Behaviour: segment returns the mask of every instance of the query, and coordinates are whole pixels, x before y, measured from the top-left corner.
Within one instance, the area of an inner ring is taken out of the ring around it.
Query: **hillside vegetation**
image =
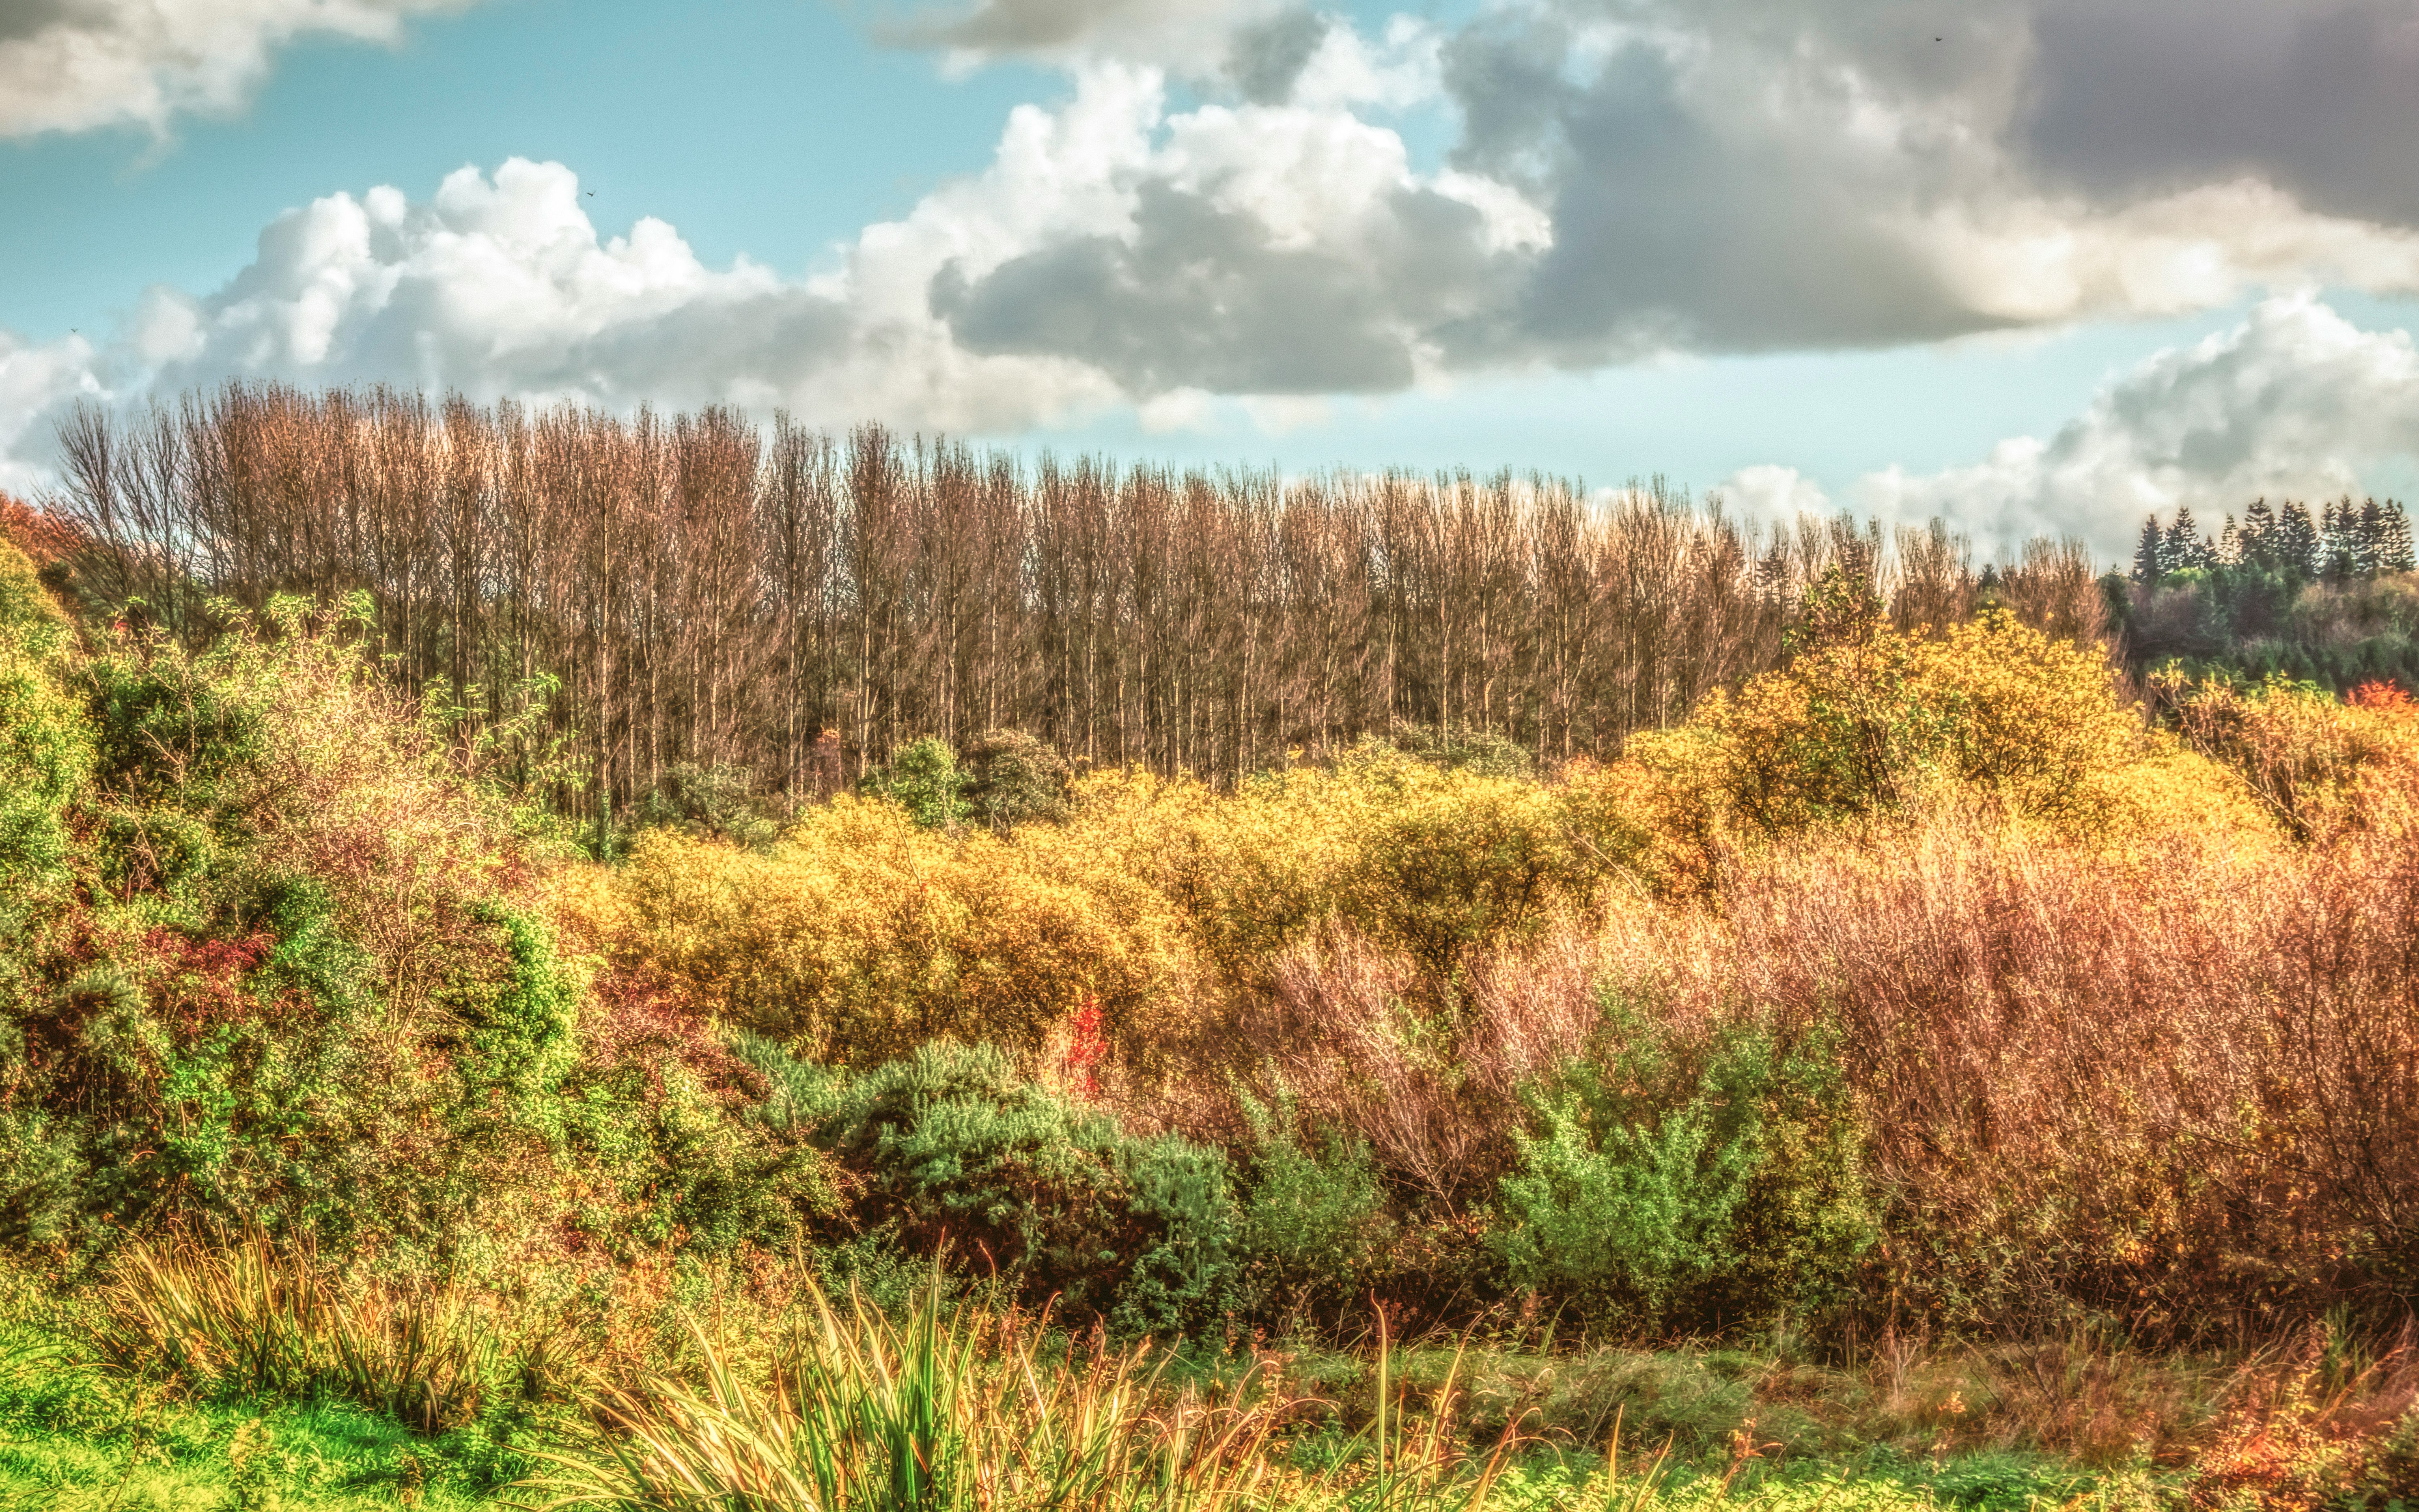
[[[820,802],[695,764],[609,818],[564,801],[599,777],[544,696],[485,709],[381,660],[393,608],[378,594],[106,605],[85,534],[36,538],[0,549],[0,1168],[7,1493],[181,1499],[540,1496],[626,1506],[1485,1505],[1857,1498],[1990,1506],[2185,1496],[2209,1506],[2376,1505],[2419,1493],[2410,1319],[2419,1253],[2419,717],[2403,693],[2165,673],[2147,719],[2098,645],[1980,589],[1921,619],[1836,559],[1791,594],[1769,656],[1591,755],[1514,726],[1384,724],[1225,776],[1094,759],[1015,732],[897,741]]]

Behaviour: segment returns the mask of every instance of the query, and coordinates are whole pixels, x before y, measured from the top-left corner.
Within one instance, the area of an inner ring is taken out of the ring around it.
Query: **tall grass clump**
[[[202,1396],[330,1396],[358,1404],[431,1434],[470,1424],[514,1395],[521,1384],[502,1319],[456,1289],[408,1290],[376,1281],[346,1282],[326,1273],[310,1256],[281,1252],[256,1232],[225,1244],[134,1245],[118,1256],[105,1297],[109,1350],[130,1365],[158,1368]]]
[[[1031,1319],[947,1305],[938,1288],[925,1288],[904,1316],[895,1319],[858,1301],[839,1306],[816,1290],[763,1382],[747,1381],[701,1331],[701,1385],[655,1379],[611,1394],[602,1404],[615,1427],[604,1453],[556,1458],[556,1473],[540,1481],[549,1507],[657,1508],[745,1505],[769,1512],[850,1507],[916,1509],[1001,1506],[1207,1509],[1251,1504],[1271,1473],[1270,1439],[1287,1404],[1264,1382],[1246,1381],[1217,1396],[1169,1383],[1146,1347],[1053,1357]]]

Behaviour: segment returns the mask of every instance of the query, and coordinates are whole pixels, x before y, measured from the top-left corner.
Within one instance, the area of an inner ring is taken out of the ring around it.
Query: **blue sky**
[[[2080,1],[1531,0],[1306,10],[1274,0],[995,0],[930,10],[813,0],[676,8],[563,0],[95,0],[0,8],[0,485],[39,492],[54,420],[77,399],[118,405],[238,375],[319,383],[385,380],[603,404],[732,402],[840,426],[867,418],[1016,444],[1204,462],[1544,469],[1608,484],[1656,472],[1764,512],[1814,506],[1955,519],[1982,542],[2068,530],[2118,555],[2146,507],[2226,508],[2255,492],[2409,491],[2419,478],[2419,370],[2408,333],[2419,282],[2419,24],[2406,3],[2142,0],[2117,24]],[[2353,125],[2315,124],[2292,103],[2317,89]]]

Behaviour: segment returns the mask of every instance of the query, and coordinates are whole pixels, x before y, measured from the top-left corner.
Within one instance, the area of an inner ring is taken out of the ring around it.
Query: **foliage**
[[[2345,825],[2370,826],[2410,822],[2406,797],[2419,770],[2419,721],[2405,700],[2384,690],[2352,702],[2339,702],[2315,689],[2274,679],[2249,690],[2217,678],[2190,684],[2171,672],[2155,685],[2183,739],[2197,752],[2240,773],[2261,805],[2298,840],[2307,841]]]
[[[961,794],[969,818],[1003,833],[1020,825],[1062,820],[1068,812],[1071,765],[1054,746],[1021,731],[994,731],[984,733],[968,745],[963,757],[965,779]]]
[[[1237,1225],[1235,1251],[1262,1306],[1348,1308],[1357,1299],[1394,1227],[1377,1167],[1367,1149],[1330,1130],[1307,1147],[1299,1127],[1299,1109],[1290,1090],[1281,1086],[1273,1103],[1264,1104],[1244,1091],[1239,1098],[1251,1133],[1248,1173]]]
[[[935,736],[925,736],[894,748],[886,764],[869,772],[858,787],[862,795],[897,801],[922,828],[952,829],[974,812],[963,795],[970,778],[959,769],[955,753],[947,742]]]
[[[1935,640],[1889,631],[1871,608],[1863,614],[1834,607],[1787,669],[1751,681],[1733,701],[1715,703],[1702,718],[1719,733],[1725,789],[1739,815],[1768,834],[1876,812],[1903,810],[1934,789],[1950,786],[1989,798],[2013,812],[2082,832],[2109,823],[2099,783],[2144,752],[2140,720],[2116,700],[2105,669],[2089,653],[1995,614],[1955,626]]]
[[[1847,1114],[1843,1087],[1821,1040],[1787,1047],[1755,1026],[1732,1026],[1702,1047],[1678,1044],[1669,1028],[1616,1001],[1608,1004],[1606,1064],[1568,1064],[1530,1098],[1539,1133],[1515,1133],[1518,1167],[1502,1180],[1505,1227],[1493,1239],[1513,1281],[1646,1318],[1665,1317],[1697,1292],[1769,1314],[1827,1304],[1872,1234],[1871,1211],[1861,1190],[1860,1142]]]
[[[998,1050],[940,1041],[855,1077],[824,1124],[824,1140],[841,1165],[866,1182],[856,1207],[861,1220],[930,1254],[953,1245],[1018,1291],[1113,1319],[1127,1333],[1166,1332],[1210,1315],[1225,1304],[1232,1277],[1233,1209],[1224,1156],[1172,1134],[1132,1136],[1107,1115],[1078,1106],[1022,1078]]]

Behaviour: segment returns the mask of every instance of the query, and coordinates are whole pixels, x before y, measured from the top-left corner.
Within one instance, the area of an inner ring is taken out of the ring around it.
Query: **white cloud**
[[[578,178],[567,166],[512,159],[488,175],[466,166],[420,201],[391,186],[328,195],[266,226],[251,265],[206,296],[154,288],[111,343],[74,361],[14,347],[0,397],[0,444],[23,466],[68,399],[100,394],[122,400],[244,376],[317,384],[375,381],[618,407],[729,402],[839,424],[865,418],[954,431],[1012,431],[1188,387],[1227,393],[1310,392],[1332,380],[1364,387],[1408,362],[1423,332],[1399,316],[1394,280],[1357,280],[1355,270],[1425,243],[1404,233],[1407,214],[1442,226],[1465,255],[1534,239],[1536,218],[1510,189],[1455,174],[1445,193],[1410,172],[1400,138],[1339,108],[1211,105],[1170,116],[1159,70],[1106,62],[1080,70],[1074,99],[1055,110],[1025,105],[1012,112],[989,168],[932,192],[901,220],[869,226],[821,272],[795,278],[747,259],[709,268],[670,224],[648,217],[613,235],[592,224]],[[937,284],[970,288],[1070,247],[1151,248],[1171,215],[1214,221],[1228,244],[1308,270],[1290,302],[1269,306],[1256,330],[1201,324],[1160,373],[1129,364],[1119,354],[966,341],[932,296]],[[1342,280],[1366,305],[1342,311],[1321,296]],[[1193,410],[1181,400],[1153,411],[1153,423],[1181,423]],[[1271,322],[1290,330],[1294,347],[1259,340]]]
[[[569,168],[518,161],[455,173],[423,201],[391,186],[325,197],[265,228],[254,264],[216,292],[154,291],[105,347],[0,343],[0,450],[22,473],[59,403],[79,393],[127,398],[231,376],[388,381],[595,403],[783,405],[818,423],[860,420],[995,434],[1132,404],[1148,428],[1200,426],[1223,399],[1271,426],[1316,424],[1325,401],[1548,364],[1582,369],[1666,350],[1738,351],[1885,345],[2205,308],[2280,286],[2419,289],[2419,221],[2396,218],[2393,163],[2323,133],[2269,156],[2134,148],[2108,165],[2037,116],[2045,90],[2077,109],[2108,108],[2074,51],[2075,0],[1979,0],[1935,26],[1903,5],[1743,0],[1505,0],[1454,35],[1402,18],[1369,35],[1336,18],[1255,0],[989,0],[924,31],[939,46],[1065,60],[1072,100],[1012,111],[991,161],[795,277],[746,259],[710,268],[661,220],[600,230]],[[2378,404],[2409,344],[2354,332],[2320,304],[2270,301],[2221,350],[2174,355],[2119,384],[2071,428],[1950,473],[1866,479],[1855,500],[1917,515],[1953,501],[1980,532],[2084,527],[2197,488],[2306,487],[2409,445]],[[53,35],[238,37],[249,44],[163,43],[140,56],[205,59],[110,108],[155,123],[182,101],[235,99],[278,39],[310,28],[381,35],[423,0],[340,0],[141,9],[112,0],[49,0],[0,25],[0,61]],[[1418,167],[1387,112],[1458,110],[1466,134],[1441,169]],[[1732,497],[1783,512],[1826,498],[1813,482],[1778,466],[1733,478]],[[2155,0],[2142,23],[2193,42],[2190,7]],[[1203,104],[1169,112],[1170,68],[1209,83]],[[2313,0],[2277,0],[2288,20],[2327,9]],[[2391,46],[2363,79],[2397,77]],[[2381,0],[2326,0],[2346,15]]]
[[[1856,503],[1902,521],[1946,515],[1983,541],[2010,543],[2036,533],[2074,533],[2115,561],[2125,555],[2143,515],[2188,503],[2211,519],[2261,495],[2309,498],[2359,489],[2362,473],[2386,460],[2419,456],[2419,351],[2408,331],[2364,332],[2309,295],[2265,300],[2240,325],[2188,348],[2161,351],[2103,390],[2084,412],[2046,440],[2026,437],[2005,440],[1981,462],[1924,475],[1893,469],[1863,478],[1851,492]]]
[[[93,371],[94,350],[78,335],[41,346],[28,344],[0,329],[0,492],[31,493],[46,480],[45,471],[30,459],[40,455],[46,439],[38,433],[41,423],[54,407],[83,396],[100,397],[102,392]]]
[[[1820,484],[1791,466],[1760,463],[1738,471],[1718,486],[1717,491],[1730,511],[1755,520],[1785,520],[1803,515],[1826,515],[1833,510],[1832,501]]]
[[[272,53],[300,36],[321,34],[375,41],[393,41],[410,14],[460,8],[472,0],[11,0],[0,8],[0,136],[21,136],[130,123],[159,132],[179,112],[228,112],[242,105],[269,70]]]
[[[1443,43],[1441,73],[1468,124],[1455,164],[1520,187],[1551,216],[1550,244],[1507,305],[1466,330],[1453,358],[1463,365],[1542,360],[1582,368],[1666,348],[1731,351],[1901,345],[1991,330],[2209,309],[2260,288],[2323,281],[2381,292],[2419,288],[2419,187],[2398,199],[2410,156],[2361,148],[2341,131],[2271,153],[2127,150],[2122,193],[2104,193],[2083,143],[2039,116],[2044,97],[2099,110],[2119,85],[2078,59],[2077,31],[2093,31],[2081,0],[1977,0],[1949,11],[1862,0],[1510,0]],[[2284,45],[2353,17],[2384,40],[2359,65],[2315,54],[2294,67],[2298,100],[2324,98],[2324,71],[2419,89],[2419,26],[2386,22],[2397,0],[2267,0],[2262,26]],[[2172,55],[2145,85],[2190,95],[2189,61],[2210,54],[2211,23],[2180,0],[2127,8],[2126,38],[2146,67],[2162,39]],[[2363,173],[2374,183],[2365,197],[2342,187]]]

